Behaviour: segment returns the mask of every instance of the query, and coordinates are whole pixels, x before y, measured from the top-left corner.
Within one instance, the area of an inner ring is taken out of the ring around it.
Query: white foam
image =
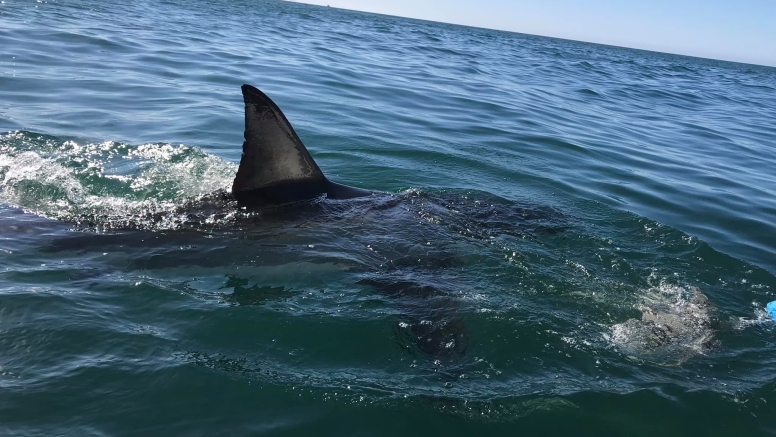
[[[733,319],[733,325],[734,329],[740,331],[755,326],[770,324],[774,323],[774,320],[765,308],[761,307],[757,302],[752,302],[753,310],[753,318],[740,317]]]
[[[185,217],[179,210],[185,204],[219,190],[228,191],[236,170],[235,165],[195,148],[165,144],[145,144],[138,147],[112,142],[82,145],[71,141],[41,140],[35,135],[15,132],[0,137],[0,201],[44,217],[79,223],[89,222],[110,227],[137,226],[164,229],[178,226]]]
[[[643,313],[641,319],[630,319],[611,327],[610,335],[605,336],[610,343],[627,355],[661,364],[678,365],[695,355],[702,354],[713,337],[711,325],[713,308],[704,294],[696,287],[687,287],[671,284],[661,281],[658,285],[644,291],[635,307]]]

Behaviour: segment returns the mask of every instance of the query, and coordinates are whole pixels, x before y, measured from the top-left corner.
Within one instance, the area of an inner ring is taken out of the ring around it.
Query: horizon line
[[[652,49],[625,46],[601,42],[572,39],[548,35],[536,34],[504,29],[479,26],[475,25],[448,22],[423,18],[419,18],[375,12],[365,11],[334,6],[309,3],[305,0],[280,0],[282,1],[301,4],[323,8],[329,8],[374,15],[420,21],[431,23],[465,27],[476,29],[495,31],[516,34],[520,35],[547,38],[565,41],[597,45],[622,49],[634,50],[652,53],[675,56],[679,56],[709,61],[721,62],[772,69],[776,69],[776,64],[770,65],[716,58],[706,57],[681,53],[660,51]]]

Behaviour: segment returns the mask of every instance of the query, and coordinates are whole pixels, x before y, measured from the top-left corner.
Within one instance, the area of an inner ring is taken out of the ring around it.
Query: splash
[[[774,318],[769,313],[766,308],[762,306],[759,302],[752,302],[753,314],[753,318],[743,317],[732,318],[732,323],[733,329],[740,331],[755,326],[766,326],[774,323]]]
[[[236,165],[194,147],[166,144],[145,144],[137,146],[114,142],[80,144],[30,132],[19,131],[0,136],[0,202],[15,206],[43,217],[104,229],[120,227],[136,227],[152,229],[169,229],[178,227],[191,217],[181,208],[210,197],[216,192],[227,192],[236,171]]]
[[[687,287],[669,284],[662,280],[659,285],[648,290],[642,295],[636,307],[642,314],[640,319],[631,319],[613,326],[608,339],[626,355],[663,365],[679,365],[696,355],[703,354],[712,343],[714,336],[714,323],[713,314],[715,309],[699,288],[693,286]]]

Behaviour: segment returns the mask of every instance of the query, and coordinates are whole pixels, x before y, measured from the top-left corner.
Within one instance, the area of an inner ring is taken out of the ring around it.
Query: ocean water
[[[776,435],[776,328],[763,309],[776,295],[776,69],[346,11],[279,1],[182,0],[126,2],[2,0],[0,16],[0,435],[475,435]],[[225,196],[237,169],[243,136],[242,83],[255,84],[279,104],[324,172],[334,181],[376,191],[372,197],[345,201],[319,199],[289,208],[243,211]]]

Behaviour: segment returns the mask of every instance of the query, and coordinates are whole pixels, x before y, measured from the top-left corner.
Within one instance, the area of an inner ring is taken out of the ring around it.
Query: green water
[[[32,2],[7,0],[0,5],[0,335],[0,435],[475,435],[776,435],[776,330],[763,307],[776,298],[776,127],[776,70],[772,69],[271,1],[155,2],[109,5],[91,1]],[[370,198],[343,201],[321,199],[279,210],[245,211],[224,196],[236,172],[243,132],[241,83],[255,84],[279,104],[330,180],[380,192]]]

